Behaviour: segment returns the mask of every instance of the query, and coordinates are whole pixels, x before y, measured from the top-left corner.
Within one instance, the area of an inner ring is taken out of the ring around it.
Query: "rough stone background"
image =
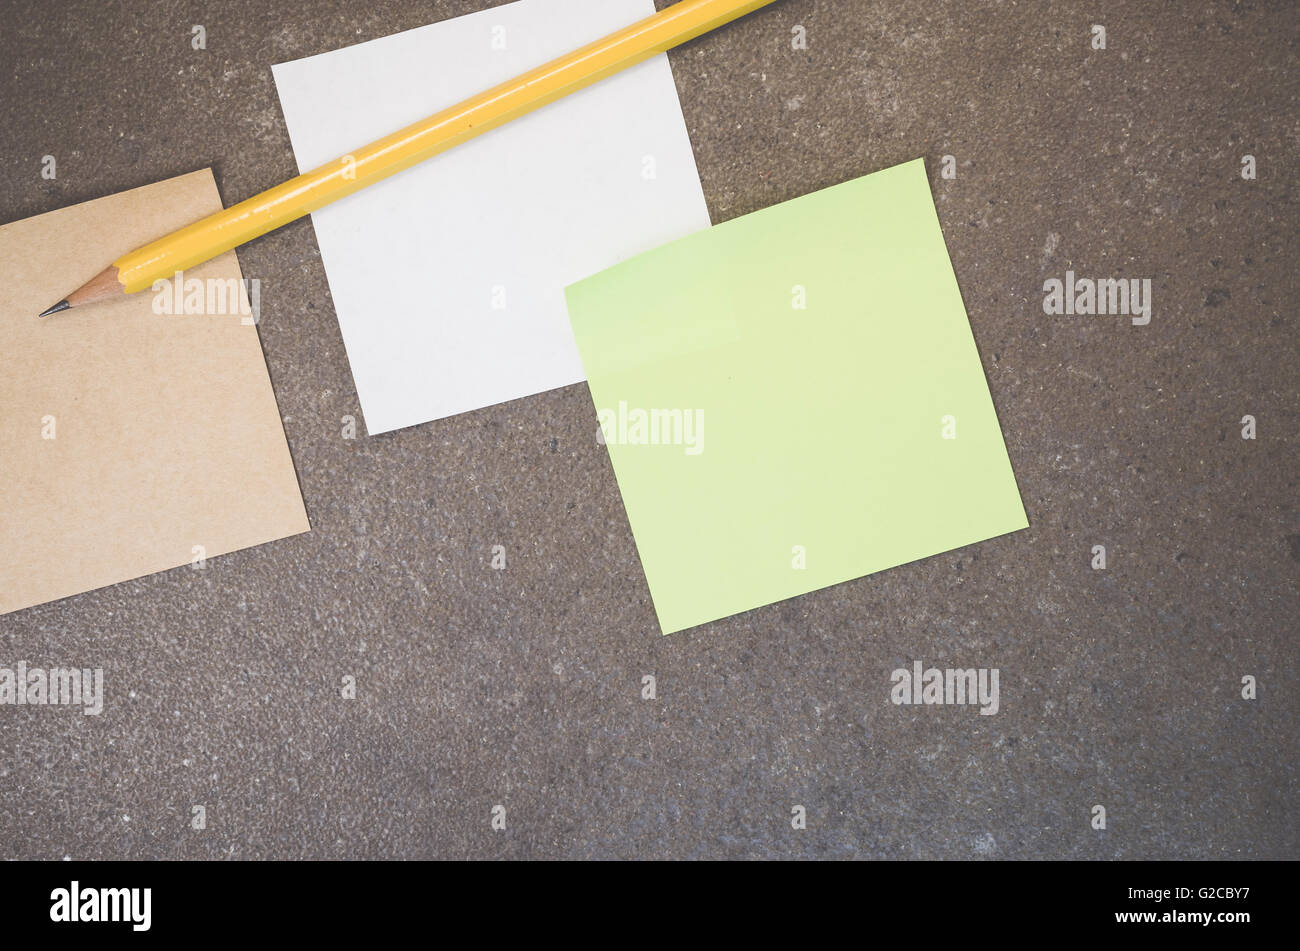
[[[313,527],[311,533],[0,618],[0,662],[106,667],[107,709],[99,719],[44,709],[0,708],[0,855],[47,858],[455,857],[1298,858],[1297,771],[1300,515],[1297,511],[1296,157],[1298,8],[1291,2],[784,1],[670,54],[708,203],[717,222],[922,155],[1030,519],[1030,529],[663,639],[584,385],[373,438],[341,439],[341,416],[360,413],[310,222],[302,220],[239,251],[244,273],[264,280],[262,340]],[[9,2],[0,34],[0,221],[13,220],[211,165],[228,204],[295,173],[270,65],[479,9],[482,0],[431,2]],[[911,663],[1001,668],[1001,713],[891,705],[889,673]],[[1083,276],[1152,278],[1155,316],[1146,328],[1115,317],[1045,317],[1042,282],[1070,268]],[[489,569],[490,545],[508,547],[508,571]],[[1109,569],[1090,569],[1091,545],[1107,545]],[[359,678],[357,701],[339,699],[343,674]],[[640,700],[642,675],[657,676],[659,700]],[[489,809],[507,806],[507,831],[490,830]],[[190,829],[191,805],[206,805],[208,829]],[[40,178],[42,155],[58,157],[58,180]],[[191,50],[191,25],[207,27],[207,51]],[[1240,177],[1244,153],[1258,157],[1258,181]],[[1106,805],[1108,829],[1090,828],[1092,805]],[[1258,418],[1258,440],[1240,438],[1244,414]],[[1259,678],[1258,700],[1239,697],[1246,674]],[[1106,50],[1090,47],[1092,23],[1106,25]],[[957,157],[956,180],[939,177],[942,155]],[[808,829],[791,829],[793,804],[807,807]],[[793,25],[807,27],[808,50],[792,50]]]

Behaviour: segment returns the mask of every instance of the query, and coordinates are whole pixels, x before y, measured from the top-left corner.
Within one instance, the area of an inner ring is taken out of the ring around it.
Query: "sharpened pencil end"
[[[37,317],[44,318],[56,313],[69,309],[71,306],[67,299],[63,299],[39,314]]]

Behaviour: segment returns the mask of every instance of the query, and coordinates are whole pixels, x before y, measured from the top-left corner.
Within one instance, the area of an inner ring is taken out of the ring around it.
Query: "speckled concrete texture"
[[[0,618],[0,664],[104,667],[107,697],[102,717],[42,708],[0,707],[0,855],[36,858],[477,857],[1300,858],[1297,775],[1300,524],[1297,502],[1296,158],[1298,142],[1297,7],[1291,2],[784,1],[670,55],[711,213],[717,222],[918,156],[923,157],[1030,520],[1028,530],[662,639],[586,387],[581,385],[374,438],[342,439],[342,417],[360,413],[310,222],[302,220],[239,251],[244,274],[262,280],[262,341],[313,527],[312,533]],[[7,2],[0,40],[0,220],[10,221],[210,165],[229,204],[295,173],[270,65],[482,8],[484,2],[159,2]],[[1000,669],[1000,713],[890,703],[890,671],[919,659],[927,665]],[[1151,279],[1153,319],[1044,315],[1043,281],[1078,275]],[[507,570],[490,568],[492,545],[506,546]],[[1241,178],[1242,155],[1256,156],[1258,180]],[[1106,545],[1107,569],[1091,569],[1092,545]],[[207,50],[190,48],[193,24],[206,27]],[[40,177],[45,154],[57,156],[58,179]],[[1245,675],[1258,678],[1258,699],[1240,698]],[[1243,415],[1256,417],[1258,439],[1241,439]],[[643,675],[656,677],[657,700],[641,699]],[[791,828],[792,806],[807,807],[807,829]],[[1106,49],[1092,49],[1092,24],[1106,26]],[[1094,804],[1107,808],[1106,830],[1089,825]],[[357,699],[340,698],[342,677],[356,677]],[[490,828],[494,805],[506,806],[506,830]],[[192,806],[206,807],[207,829],[191,828]],[[793,26],[806,27],[807,50],[792,49]]]

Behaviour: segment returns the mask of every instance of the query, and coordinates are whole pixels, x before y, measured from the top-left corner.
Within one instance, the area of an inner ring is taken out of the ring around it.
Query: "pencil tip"
[[[65,310],[70,309],[71,305],[67,299],[61,300],[38,315],[40,319]]]

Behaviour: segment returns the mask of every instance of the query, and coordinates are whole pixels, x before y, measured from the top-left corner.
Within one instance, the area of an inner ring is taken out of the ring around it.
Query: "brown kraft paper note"
[[[152,290],[38,319],[36,315],[125,252],[222,208],[211,170],[203,170],[0,227],[0,333],[4,342],[0,372],[0,614],[310,530],[236,255],[232,251],[186,272],[183,286],[196,279],[214,290],[202,309],[221,313],[175,314],[185,300],[172,289],[166,303]]]

